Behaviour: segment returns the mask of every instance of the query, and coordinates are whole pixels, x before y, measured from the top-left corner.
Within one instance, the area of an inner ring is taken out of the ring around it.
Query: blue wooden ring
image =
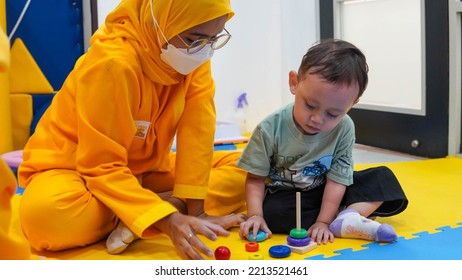
[[[290,234],[289,235],[294,238],[304,238],[308,235],[306,230],[302,228],[301,229],[293,228],[290,232]]]
[[[291,254],[291,250],[288,246],[282,245],[276,245],[269,248],[269,253],[271,257],[276,258],[283,258],[287,257]]]
[[[255,239],[254,238],[252,233],[249,233],[248,240],[250,241],[261,242],[265,240],[266,240],[266,233],[263,231],[259,231],[258,230],[257,235]]]
[[[310,237],[308,236],[304,238],[294,238],[290,236],[288,236],[287,239],[288,245],[296,247],[300,247],[308,245],[310,242]]]

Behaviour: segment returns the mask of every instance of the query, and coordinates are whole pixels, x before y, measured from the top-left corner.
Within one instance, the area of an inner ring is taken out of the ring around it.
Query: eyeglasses
[[[193,54],[198,52],[205,47],[205,45],[209,44],[210,42],[212,50],[216,50],[221,48],[227,44],[231,37],[231,34],[225,29],[223,30],[227,33],[226,34],[222,34],[214,38],[210,39],[204,39],[206,38],[196,40],[192,42],[192,43],[188,45],[179,35],[177,35],[180,39],[187,47],[187,51],[189,54]]]

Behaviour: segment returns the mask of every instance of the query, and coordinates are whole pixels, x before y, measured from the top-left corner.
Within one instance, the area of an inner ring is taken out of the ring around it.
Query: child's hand
[[[243,239],[247,239],[248,241],[249,233],[250,231],[254,237],[256,237],[258,233],[258,231],[264,231],[266,234],[266,238],[271,238],[269,237],[273,234],[272,233],[269,229],[263,217],[256,215],[249,217],[246,222],[244,222],[240,224],[239,236]]]
[[[329,230],[329,225],[325,223],[321,222],[316,222],[309,228],[308,233],[311,239],[312,240],[318,244],[327,244],[328,241],[332,242],[334,241],[334,237],[333,233]]]

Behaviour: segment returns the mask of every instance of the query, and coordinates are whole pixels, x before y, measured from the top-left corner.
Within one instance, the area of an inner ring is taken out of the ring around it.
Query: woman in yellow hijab
[[[243,189],[224,191],[226,208],[215,201],[207,202],[208,197],[220,197],[220,191],[209,191],[210,168],[234,168],[235,156],[213,155],[215,119],[214,95],[215,85],[211,75],[210,58],[214,51],[224,46],[230,38],[224,24],[234,15],[228,0],[123,0],[116,9],[107,16],[105,23],[92,37],[90,50],[80,58],[37,126],[36,130],[24,149],[24,161],[19,168],[19,184],[25,188],[19,211],[22,228],[32,247],[38,250],[61,250],[93,243],[109,236],[106,244],[110,253],[121,253],[136,237],[149,238],[160,232],[168,234],[183,259],[202,259],[201,253],[211,256],[212,252],[195,234],[201,234],[213,240],[219,235],[230,234],[225,230],[243,221],[244,215],[228,215],[244,206]],[[170,153],[175,134],[177,138],[176,153]],[[236,186],[244,186],[243,182],[230,182]],[[230,193],[237,195],[229,199]],[[204,210],[213,217],[203,214]]]

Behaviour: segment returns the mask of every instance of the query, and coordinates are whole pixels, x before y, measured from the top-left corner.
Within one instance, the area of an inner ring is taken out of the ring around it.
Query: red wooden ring
[[[245,245],[245,247],[246,251],[250,252],[254,252],[258,251],[259,247],[259,244],[256,242],[247,242]]]

